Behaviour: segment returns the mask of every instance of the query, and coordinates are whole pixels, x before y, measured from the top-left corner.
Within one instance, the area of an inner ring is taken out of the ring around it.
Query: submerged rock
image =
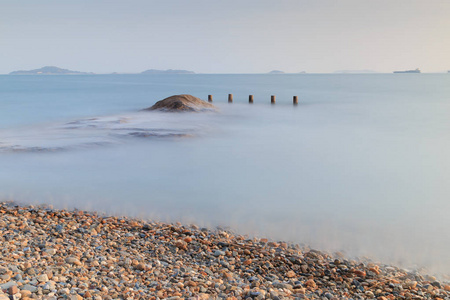
[[[210,111],[216,109],[215,106],[209,103],[191,95],[184,94],[178,95],[171,96],[157,102],[152,106],[143,110],[159,110],[172,112],[183,111],[195,111],[195,112],[208,110]]]

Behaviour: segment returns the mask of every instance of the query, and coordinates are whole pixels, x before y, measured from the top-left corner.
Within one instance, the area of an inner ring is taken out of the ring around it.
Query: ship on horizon
[[[414,70],[399,71],[395,71],[392,73],[421,73],[420,69],[418,68],[417,68]]]

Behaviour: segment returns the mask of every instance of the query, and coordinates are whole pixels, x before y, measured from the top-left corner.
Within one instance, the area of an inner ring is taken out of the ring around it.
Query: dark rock
[[[62,233],[64,232],[64,227],[61,225],[57,225],[56,228],[55,228],[57,232]]]
[[[251,297],[254,298],[260,295],[260,292],[256,291],[251,291],[250,294]]]
[[[142,228],[143,230],[148,231],[152,229],[151,225],[147,224],[144,224]]]
[[[158,110],[171,112],[186,111],[190,111],[195,112],[208,110],[213,111],[215,110],[215,106],[209,103],[191,95],[187,95],[183,94],[184,95],[175,95],[161,100],[156,103],[151,107],[144,109],[145,110]]]
[[[220,242],[218,243],[217,244],[218,247],[223,247],[221,248],[225,247],[229,247],[229,243]]]
[[[438,288],[441,288],[441,284],[439,282],[435,281],[436,282],[432,282],[431,285]]]

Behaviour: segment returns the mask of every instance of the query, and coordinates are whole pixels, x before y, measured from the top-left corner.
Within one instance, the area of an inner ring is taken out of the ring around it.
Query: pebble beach
[[[351,260],[338,253],[330,254],[286,242],[269,240],[265,238],[243,236],[226,230],[201,228],[194,225],[173,224],[99,214],[94,212],[61,210],[46,206],[22,206],[12,203],[0,203],[1,252],[0,265],[0,300],[15,299],[77,300],[86,299],[98,300],[111,299],[322,299],[450,299],[450,285],[439,281],[435,277],[383,264]]]

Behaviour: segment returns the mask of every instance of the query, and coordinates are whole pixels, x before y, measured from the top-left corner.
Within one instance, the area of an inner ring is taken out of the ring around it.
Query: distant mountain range
[[[84,75],[93,74],[95,73],[90,73],[84,72],[74,71],[53,66],[46,66],[39,69],[29,70],[23,70],[15,71],[8,74],[11,75]]]
[[[64,69],[58,67],[52,66],[46,66],[41,68],[32,70],[22,70],[10,72],[9,75],[91,75],[96,73],[88,72],[83,72]],[[192,71],[184,70],[174,70],[170,69],[166,70],[161,70],[151,69],[140,73],[141,74],[196,74]],[[114,74],[121,74],[119,73],[111,73]]]

